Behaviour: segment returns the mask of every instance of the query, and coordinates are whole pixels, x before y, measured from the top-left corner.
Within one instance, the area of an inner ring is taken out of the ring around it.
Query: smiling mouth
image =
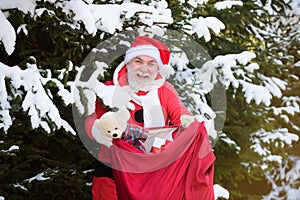
[[[145,78],[150,78],[149,74],[139,73],[137,73],[136,76],[140,78],[147,79]]]
[[[137,73],[137,77],[139,78],[146,79],[150,77],[148,76],[138,75]]]

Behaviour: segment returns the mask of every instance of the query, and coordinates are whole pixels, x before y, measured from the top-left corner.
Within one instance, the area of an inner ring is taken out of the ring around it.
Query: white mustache
[[[134,73],[134,75],[142,76],[146,77],[150,77],[150,74],[146,72],[137,71],[139,72]]]

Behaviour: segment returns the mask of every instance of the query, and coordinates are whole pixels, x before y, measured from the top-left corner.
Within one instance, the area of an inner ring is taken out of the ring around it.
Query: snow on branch
[[[299,180],[300,174],[300,161],[299,157],[295,156],[288,156],[288,159],[285,159],[277,168],[273,167],[273,171],[271,172],[266,172],[266,177],[270,184],[271,184],[272,188],[271,192],[268,194],[263,196],[263,200],[284,199],[298,199],[300,195],[300,190],[299,186],[300,182]]]
[[[281,107],[277,107],[273,106],[270,108],[273,112],[276,115],[283,119],[288,123],[293,123],[288,119],[290,119],[288,115],[295,115],[296,113],[300,113],[300,106],[299,108],[300,102],[300,97],[296,96],[291,96],[287,97],[282,97],[283,102],[282,103]],[[296,130],[300,130],[297,126],[293,125],[293,126]]]
[[[35,176],[31,178],[24,180],[26,181],[30,182],[29,183],[35,180],[40,181],[42,181],[50,179],[50,177],[45,177],[45,173],[43,172],[39,174],[38,174]]]
[[[3,43],[5,49],[8,55],[11,55],[13,52],[15,47],[16,39],[16,35],[15,31],[13,27],[2,12],[0,9],[0,24],[1,28],[0,35],[0,44]]]
[[[208,2],[208,0],[188,0],[187,3],[192,6],[192,7],[197,8],[198,5],[200,5],[204,4]]]
[[[78,72],[76,78],[72,87],[72,91],[74,99],[74,104],[78,110],[80,114],[92,114],[95,110],[95,103],[97,95],[101,100],[102,99],[104,104],[107,106],[113,107],[113,102],[116,85],[106,85],[99,81],[97,78],[105,72],[105,68],[108,68],[107,64],[103,62],[96,61],[95,63],[97,66],[96,70],[92,74],[87,81],[82,81],[81,78],[85,70],[86,66],[84,65],[77,69]]]
[[[75,135],[76,134],[72,127],[63,119],[61,117],[57,108],[53,102],[53,98],[51,93],[44,88],[45,85],[50,82],[54,83],[60,91],[64,91],[66,95],[66,91],[61,83],[57,80],[50,77],[49,70],[48,73],[48,77],[42,77],[41,73],[35,64],[31,64],[27,63],[27,67],[24,71],[17,66],[11,67],[4,64],[0,62],[0,119],[4,123],[0,124],[0,128],[4,128],[4,131],[7,131],[12,124],[12,118],[10,115],[9,110],[11,107],[10,102],[15,96],[19,96],[24,97],[22,104],[23,111],[27,112],[30,117],[31,125],[33,129],[41,127],[50,134],[51,129],[48,123],[53,123],[58,129],[63,128],[68,131]],[[10,87],[13,93],[14,94],[8,94],[6,88]],[[6,84],[8,80],[10,82]]]
[[[6,19],[6,17],[2,11],[2,10],[17,9],[21,11],[26,14],[29,13],[33,15],[36,5],[36,0],[13,0],[15,1],[9,0],[1,0],[0,3],[0,25],[1,29],[0,36],[0,44],[3,43],[5,50],[9,56],[10,55],[12,54],[15,48],[16,38],[16,33],[13,27],[10,22]]]
[[[262,102],[266,105],[270,105],[270,101],[272,97],[272,96],[268,90],[264,87],[259,85],[257,85],[241,80],[239,80],[239,82],[242,86],[243,87],[242,91],[244,92],[246,99],[246,100],[249,104],[252,100],[254,100],[256,104],[260,104]]]
[[[230,9],[234,6],[243,6],[243,2],[241,1],[233,1],[228,0],[224,1],[215,3],[215,5],[214,5],[216,9],[221,10]]]
[[[285,128],[282,128],[269,132],[263,129],[256,132],[252,134],[250,140],[252,143],[251,149],[259,155],[262,156],[262,160],[255,164],[257,166],[264,170],[265,176],[272,188],[269,194],[263,196],[263,199],[269,200],[274,199],[298,199],[300,193],[299,186],[300,165],[300,161],[299,157],[288,155],[288,152],[282,151],[282,147],[283,148],[287,146],[291,147],[293,142],[297,142],[299,140],[299,136],[293,133],[291,133]],[[279,155],[276,151],[280,151]]]
[[[207,113],[213,118],[215,117],[215,114],[211,108],[207,106],[207,102],[205,96],[207,94],[213,89],[215,82],[211,82],[211,79],[206,78],[205,73],[203,73],[202,68],[197,68],[191,69],[187,67],[190,62],[185,52],[181,49],[173,47],[173,51],[175,51],[171,53],[171,61],[170,65],[178,69],[175,75],[174,85],[178,86],[180,91],[181,97],[183,101],[190,110],[196,114]]]
[[[252,149],[258,154],[264,157],[263,160],[265,161],[276,161],[280,163],[281,162],[281,158],[276,159],[274,160],[274,155],[272,155],[272,147],[271,149],[272,144],[277,148],[282,148],[287,145],[291,146],[293,142],[297,142],[299,140],[299,136],[293,133],[290,133],[287,128],[282,128],[280,129],[274,130],[270,132],[269,132],[265,130],[260,130],[252,134],[250,140],[253,144],[250,148]],[[268,143],[268,146],[264,145]]]
[[[119,5],[117,4],[104,4],[100,5],[81,0],[64,0],[59,2],[49,1],[49,3],[53,3],[56,7],[61,9],[73,21],[72,23],[64,21],[59,22],[62,24],[67,25],[74,29],[78,29],[81,28],[81,23],[89,34],[95,35],[98,30],[112,34],[123,29],[123,24],[127,21],[134,20],[134,16],[137,16],[139,21],[145,25],[150,26],[158,26],[156,25],[164,26],[173,22],[171,10],[167,8],[168,4],[164,1],[158,2],[154,2],[149,5],[145,5],[128,2]],[[16,0],[12,1],[8,0],[2,0],[0,3],[0,27],[5,28],[0,31],[0,40],[4,45],[6,52],[10,55],[14,50],[16,35],[15,31],[2,12],[1,9],[16,9],[21,10],[24,14],[30,13],[33,17],[40,16],[45,12],[52,16],[55,16],[54,11],[43,8],[36,9],[36,0]]]
[[[220,135],[220,140],[224,141],[226,143],[230,146],[232,146],[235,150],[238,155],[241,149],[241,147],[232,139],[228,136],[227,135],[225,132],[222,132]]]
[[[205,18],[200,16],[199,18],[193,18],[189,21],[190,25],[186,25],[184,26],[185,32],[191,35],[195,33],[196,33],[199,38],[204,37],[205,41],[207,42],[211,40],[211,35],[209,29],[211,29],[215,34],[219,34],[221,30],[225,29],[225,25],[220,20],[215,17],[205,17]]]
[[[229,199],[230,194],[229,194],[228,190],[218,184],[214,184],[214,189],[215,199],[223,198],[228,199]]]
[[[21,11],[26,14],[28,13],[33,14],[36,6],[36,0],[5,0],[1,0],[0,3],[0,9],[6,9],[4,10],[13,9],[17,9]]]
[[[247,102],[254,100],[256,104],[264,103],[266,105],[270,105],[270,101],[272,97],[272,93],[275,96],[279,95],[280,90],[283,89],[284,83],[279,81],[279,79],[273,78],[267,79],[266,77],[260,76],[262,84],[259,85],[252,83],[255,78],[254,74],[255,70],[259,69],[259,64],[250,62],[257,56],[253,52],[245,51],[238,54],[232,54],[217,56],[213,60],[208,62],[204,64],[199,73],[202,74],[203,78],[209,86],[209,83],[215,83],[218,79],[222,82],[224,86],[228,88],[230,85],[234,88],[242,87],[242,91],[243,91]]]
[[[61,7],[66,14],[70,15],[74,14],[75,23],[79,23],[81,22],[84,24],[86,29],[89,34],[96,34],[97,30],[99,30],[113,34],[116,30],[122,30],[124,21],[132,18],[133,16],[138,15],[140,21],[146,25],[151,26],[156,23],[161,24],[169,24],[173,22],[171,15],[171,10],[165,7],[165,4],[160,3],[156,5],[157,7],[128,2],[120,5],[116,4],[109,4],[101,5],[91,4],[87,4],[83,1],[79,0],[74,0],[70,1],[65,1],[61,4],[56,4]]]
[[[263,79],[263,83],[266,88],[274,95],[272,96],[281,97],[282,95],[282,94],[281,90],[285,90],[286,88],[287,82],[283,81],[278,78],[274,77],[267,77],[261,74],[259,76],[262,81]]]

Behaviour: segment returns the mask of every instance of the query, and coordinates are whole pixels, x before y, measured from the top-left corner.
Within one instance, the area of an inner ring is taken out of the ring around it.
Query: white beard
[[[158,73],[159,72],[155,73],[152,77],[149,73],[143,73],[145,72],[138,71],[134,73],[132,71],[130,68],[129,64],[127,64],[127,73],[129,86],[134,90],[137,91],[142,89],[140,88],[144,88],[150,86],[148,85],[153,85],[153,82],[156,82],[155,78],[157,77]],[[137,75],[144,76],[149,78],[147,81],[143,82],[142,83],[136,80],[135,77]]]

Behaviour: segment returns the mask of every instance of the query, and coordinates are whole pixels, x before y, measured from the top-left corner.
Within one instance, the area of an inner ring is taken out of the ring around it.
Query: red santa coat
[[[165,81],[162,86],[158,90],[158,97],[160,101],[161,107],[164,117],[165,122],[164,125],[166,126],[171,125],[179,127],[181,123],[180,120],[181,115],[192,115],[188,110],[183,104],[177,92],[174,88],[169,82]],[[93,138],[91,131],[93,125],[95,120],[100,118],[107,111],[101,104],[99,100],[96,100],[96,110],[92,115],[88,116],[85,122],[86,131],[90,138],[94,139]],[[114,80],[105,82],[106,85],[111,85],[118,84],[122,86],[128,85],[127,76],[127,71],[126,67],[121,64],[115,71],[115,76]],[[143,108],[135,102],[131,100],[130,102],[135,106],[135,110],[129,110],[131,116],[129,122],[140,126],[144,128],[144,123],[142,119],[141,113]],[[146,95],[147,92],[140,91],[135,94],[141,96]],[[156,80],[163,78],[159,73]]]

